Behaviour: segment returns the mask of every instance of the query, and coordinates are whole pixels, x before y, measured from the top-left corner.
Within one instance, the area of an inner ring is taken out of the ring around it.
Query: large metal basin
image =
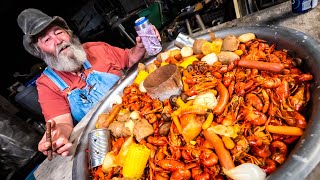
[[[308,107],[308,125],[303,136],[300,139],[284,164],[273,173],[267,177],[268,180],[281,179],[305,179],[312,170],[318,163],[320,159],[320,121],[319,100],[320,88],[319,84],[320,80],[320,73],[319,69],[320,65],[320,42],[306,34],[295,30],[283,27],[269,26],[253,26],[251,27],[241,27],[227,28],[223,30],[215,32],[216,37],[224,37],[228,35],[238,35],[249,32],[252,32],[256,34],[258,38],[264,39],[271,43],[276,43],[278,48],[284,48],[288,49],[289,53],[296,57],[299,57],[303,59],[303,69],[311,72],[314,76],[314,78],[311,89],[311,101]],[[122,90],[128,85],[132,83],[137,73],[136,68],[133,68],[117,87],[113,88],[113,91],[106,98],[92,117],[82,135],[82,138],[76,150],[73,166],[72,177],[76,180],[89,179],[88,162],[85,151],[87,148],[88,133],[95,128],[95,122],[100,113],[107,112],[111,107],[112,97],[117,94],[122,95]],[[204,38],[209,40],[208,33],[195,38]],[[167,49],[175,48],[172,42]],[[151,59],[145,60],[145,62],[150,62],[154,60],[152,57]]]

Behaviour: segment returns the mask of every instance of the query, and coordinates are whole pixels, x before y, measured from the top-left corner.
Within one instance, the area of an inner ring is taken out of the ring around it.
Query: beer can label
[[[110,131],[105,129],[94,129],[96,130],[92,130],[88,135],[88,149],[89,161],[89,165],[91,169],[98,166],[102,165],[104,157],[111,148]]]
[[[145,48],[149,56],[153,56],[158,54],[162,50],[162,46],[160,42],[157,37],[155,32],[147,18],[143,17],[141,17],[135,21],[135,28],[137,33],[141,38]]]

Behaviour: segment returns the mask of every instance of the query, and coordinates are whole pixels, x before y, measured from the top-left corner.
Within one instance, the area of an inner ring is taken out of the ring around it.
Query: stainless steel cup
[[[90,170],[91,169],[100,165],[103,163],[103,160],[106,154],[110,149],[111,148],[110,131],[106,129],[94,129],[96,130],[92,130],[88,135],[88,139],[89,161]]]
[[[195,39],[181,32],[180,32],[176,38],[174,42],[174,44],[176,47],[183,48],[184,46],[188,46],[193,47],[193,42],[194,44]]]

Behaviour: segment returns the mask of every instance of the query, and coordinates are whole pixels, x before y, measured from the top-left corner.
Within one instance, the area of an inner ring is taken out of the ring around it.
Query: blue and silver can
[[[90,169],[102,165],[104,157],[111,149],[111,142],[110,131],[105,129],[93,129],[88,135],[88,147],[89,163]]]
[[[146,17],[141,17],[135,21],[135,29],[138,35],[139,36],[140,36],[144,45],[149,56],[157,55],[162,49],[162,47],[160,41],[159,41],[153,28],[152,29],[152,25]]]
[[[311,9],[312,9],[312,0],[292,0],[292,12],[295,13],[303,13]]]

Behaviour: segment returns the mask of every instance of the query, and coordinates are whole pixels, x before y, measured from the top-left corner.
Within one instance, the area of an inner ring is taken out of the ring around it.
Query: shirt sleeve
[[[55,117],[63,114],[70,113],[70,108],[68,103],[65,97],[59,93],[58,87],[49,79],[46,78],[42,76],[37,80],[38,100],[40,104],[42,111],[43,114],[46,121]]]
[[[112,54],[114,58],[117,62],[121,68],[122,69],[129,67],[129,49],[125,48],[127,49],[122,49],[114,46],[108,45],[107,44],[109,50]]]
[[[88,58],[89,59],[94,62],[95,61],[99,61],[103,59],[107,67],[111,65],[113,69],[117,69],[120,70],[129,67],[129,49],[126,48],[124,49],[114,46],[104,42],[87,42],[89,43],[84,43],[83,46],[87,54]]]

